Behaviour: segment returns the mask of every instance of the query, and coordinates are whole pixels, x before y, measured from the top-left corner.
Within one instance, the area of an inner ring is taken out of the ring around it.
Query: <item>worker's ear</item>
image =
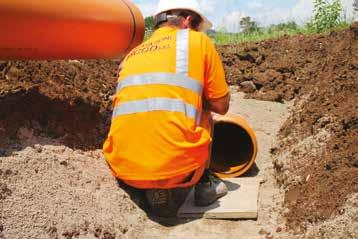
[[[193,18],[191,17],[193,16],[188,15],[190,16],[185,17],[182,23],[182,27],[185,29],[191,28],[191,23]]]

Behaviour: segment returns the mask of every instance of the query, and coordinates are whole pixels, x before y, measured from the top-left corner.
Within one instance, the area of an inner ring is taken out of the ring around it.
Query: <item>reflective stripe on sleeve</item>
[[[176,55],[176,73],[180,73],[183,74],[188,75],[189,68],[189,30],[178,30],[177,35]]]
[[[181,87],[194,92],[201,96],[203,87],[197,80],[192,79],[189,77],[181,74],[163,73],[149,73],[151,74],[146,74],[130,76],[124,79],[118,83],[117,89],[117,93],[124,88],[133,86],[150,85],[155,84],[175,86]]]
[[[189,118],[193,119],[197,122],[199,117],[199,113],[195,107],[182,101],[178,99],[162,98],[151,98],[144,100],[132,101],[121,104],[114,108],[112,119],[117,118],[115,117],[126,115],[138,113],[142,113],[154,111],[160,111],[179,112],[183,113]]]

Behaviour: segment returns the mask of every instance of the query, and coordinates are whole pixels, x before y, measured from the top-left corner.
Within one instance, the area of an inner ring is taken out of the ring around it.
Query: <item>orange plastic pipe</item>
[[[121,57],[134,47],[142,42],[144,35],[144,20],[142,15],[138,8],[129,0],[0,0],[0,60],[26,59],[112,59]]]
[[[256,136],[253,130],[243,118],[233,115],[226,115],[224,116],[219,116],[215,117],[213,142],[211,160],[211,169],[215,174],[221,178],[231,178],[241,176],[251,169],[256,160],[258,146]]]

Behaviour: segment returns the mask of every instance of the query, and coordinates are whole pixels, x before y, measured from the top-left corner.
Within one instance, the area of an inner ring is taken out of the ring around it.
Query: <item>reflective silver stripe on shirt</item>
[[[120,81],[117,87],[117,93],[124,88],[133,86],[148,85],[155,85],[155,84],[181,87],[194,92],[200,96],[202,95],[203,87],[201,83],[189,77],[188,73],[189,71],[189,30],[179,30],[177,34],[176,57],[176,73],[152,73],[130,76]],[[144,100],[139,100],[122,103],[114,109],[112,118],[125,115],[155,111],[179,112],[184,113],[187,117],[195,120],[197,124],[199,124],[201,116],[199,111],[193,105],[186,103],[181,99],[161,98],[151,98]]]
[[[176,73],[180,73],[183,74],[188,75],[189,67],[189,30],[178,30],[177,35],[176,55]]]
[[[127,77],[118,83],[117,90],[117,94],[121,90],[127,87],[135,86],[150,85],[154,84],[165,85],[176,86],[181,87],[185,89],[190,90],[200,95],[202,94],[203,86],[196,80],[190,78],[190,77],[183,75],[168,73],[151,73],[147,74],[137,75]]]
[[[197,121],[199,114],[195,107],[182,101],[178,99],[162,98],[150,98],[150,99],[134,101],[123,103],[115,107],[112,118],[120,116],[138,113],[142,113],[154,111],[160,111],[179,112],[183,113],[189,118],[191,118]]]

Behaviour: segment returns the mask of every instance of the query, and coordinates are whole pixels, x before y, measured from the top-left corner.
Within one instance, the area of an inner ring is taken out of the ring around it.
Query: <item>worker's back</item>
[[[208,146],[211,140],[210,131],[205,127],[201,127],[208,122],[202,122],[202,97],[213,98],[219,98],[227,94],[227,85],[215,85],[209,75],[224,75],[221,63],[213,46],[209,39],[205,34],[189,30],[180,30],[170,27],[162,27],[156,31],[150,39],[132,51],[124,60],[114,101],[114,110],[111,129],[104,147],[105,156],[112,169],[117,177],[126,180],[155,180],[166,179],[190,172],[204,165],[208,157]],[[212,90],[213,85],[216,89]]]

